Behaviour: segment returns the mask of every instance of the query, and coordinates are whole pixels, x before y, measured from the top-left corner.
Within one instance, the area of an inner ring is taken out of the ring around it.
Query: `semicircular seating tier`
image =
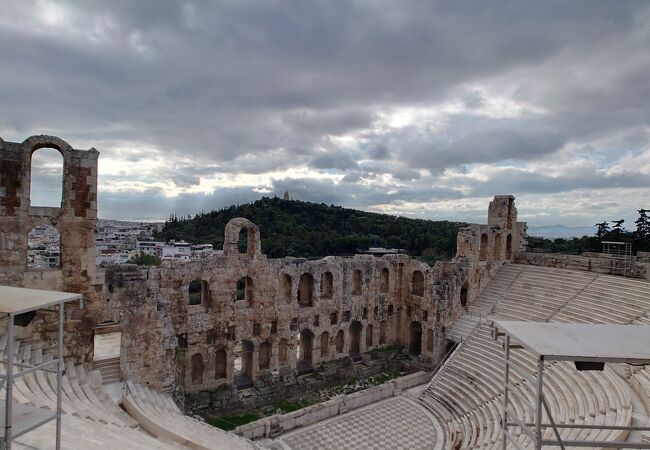
[[[200,450],[232,450],[255,449],[261,446],[234,434],[220,430],[183,414],[168,396],[134,385],[124,394],[124,400],[136,406],[123,410],[107,392],[98,370],[87,372],[83,366],[68,363],[62,381],[62,448],[74,450],[80,449],[171,449],[188,448]],[[13,387],[14,402],[20,405],[29,405],[51,411],[56,410],[56,373],[39,370],[14,378]],[[55,421],[50,422],[19,437],[13,441],[13,449],[55,449]],[[29,366],[35,366],[52,359],[52,355],[43,352],[39,346],[16,342],[14,363]],[[7,336],[3,335],[0,339],[0,351],[6,355]],[[3,401],[6,391],[2,390]],[[167,432],[159,431],[162,426]],[[3,364],[0,372],[5,372]],[[142,397],[131,392],[141,393]]]
[[[439,420],[444,436],[443,449],[501,448],[501,413],[503,406],[503,387],[504,369],[502,344],[491,337],[491,323],[493,319],[545,322],[631,324],[650,324],[650,283],[625,278],[571,270],[512,264],[503,266],[469,309],[471,315],[480,319],[435,376],[419,400]],[[572,424],[626,426],[632,425],[633,415],[647,417],[650,406],[650,369],[622,364],[607,364],[604,371],[577,371],[571,362],[551,362],[546,364],[544,374],[545,392],[553,417],[558,424]],[[532,421],[535,390],[532,382],[536,374],[536,361],[530,353],[523,349],[510,350],[513,363],[524,377],[511,372],[511,383],[514,387],[511,402],[516,413],[527,422]],[[563,439],[608,441],[625,439],[628,431],[591,429],[566,429],[559,429]],[[526,434],[520,432],[514,436],[521,448],[531,448],[531,442]],[[544,438],[554,439],[551,428],[545,430]]]

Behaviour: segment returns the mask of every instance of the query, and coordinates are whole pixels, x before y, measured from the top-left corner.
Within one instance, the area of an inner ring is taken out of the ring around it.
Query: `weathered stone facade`
[[[447,344],[443,332],[469,306],[500,265],[517,257],[525,245],[525,224],[517,222],[513,196],[498,196],[489,204],[488,225],[471,225],[459,233],[457,254],[453,261],[436,263],[433,267],[406,255],[329,257],[314,261],[298,258],[267,259],[261,252],[261,232],[256,225],[245,219],[234,219],[226,226],[223,252],[190,262],[165,262],[158,268],[145,269],[126,265],[98,271],[94,265],[98,151],[76,151],[57,137],[37,136],[18,144],[1,142],[0,201],[0,284],[79,292],[85,295],[84,309],[69,309],[66,334],[68,355],[80,361],[92,361],[93,334],[99,323],[116,323],[121,330],[120,366],[123,377],[158,388],[182,387],[189,393],[228,385],[294,376],[320,363],[349,357],[356,360],[369,350],[387,345],[402,346],[426,363],[434,364],[444,355]],[[33,208],[29,203],[30,153],[43,146],[58,148],[64,157],[64,190],[61,208]],[[62,266],[59,271],[26,271],[27,234],[32,227],[49,222],[61,232]],[[241,229],[247,232],[246,251],[240,253],[238,245]],[[44,317],[33,322],[34,331],[47,330]]]
[[[55,136],[33,136],[20,143],[0,142],[0,284],[84,293],[85,311],[81,311],[78,305],[69,307],[66,327],[67,353],[76,359],[85,360],[92,354],[92,333],[98,314],[96,308],[101,307],[101,287],[104,279],[96,272],[95,257],[95,230],[97,219],[97,164],[99,152],[93,148],[87,151],[73,149],[68,143]],[[63,193],[60,207],[40,207],[30,204],[31,165],[32,155],[36,150],[46,147],[58,150],[63,158]],[[38,225],[53,225],[60,233],[61,268],[50,270],[27,270],[28,232]],[[40,338],[46,343],[56,336],[56,331],[46,326],[38,328],[41,333]],[[45,318],[38,316],[36,323]]]

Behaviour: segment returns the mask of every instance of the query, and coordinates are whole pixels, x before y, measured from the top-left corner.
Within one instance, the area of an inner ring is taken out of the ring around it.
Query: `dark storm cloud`
[[[0,3],[0,56],[6,69],[0,72],[0,104],[4,105],[0,131],[4,139],[21,141],[30,134],[56,134],[73,143],[105,142],[102,156],[116,156],[111,143],[144,144],[158,149],[170,160],[186,158],[202,172],[180,165],[160,174],[180,187],[196,186],[202,176],[243,173],[258,174],[304,165],[317,170],[341,172],[345,183],[322,186],[300,181],[295,188],[315,199],[363,206],[372,202],[453,198],[461,192],[454,188],[424,187],[419,168],[435,174],[472,163],[527,162],[549,157],[571,143],[589,144],[605,136],[647,127],[650,114],[650,55],[647,48],[650,31],[650,4],[644,1],[491,1],[329,2],[187,1],[183,2],[71,0],[32,2],[9,0]],[[514,175],[502,188],[548,193],[597,184],[599,188],[610,189],[646,182],[642,175],[601,176],[590,184],[577,176],[560,179],[534,174],[520,180]],[[444,102],[458,102],[465,110],[446,114],[434,127],[416,122],[393,128],[381,125],[382,113],[400,107],[431,109]],[[533,111],[503,115],[484,113],[491,100],[480,87],[532,107]],[[128,210],[111,202],[137,206],[136,198],[105,192],[101,215]],[[143,210],[173,208],[175,201],[151,190]],[[216,193],[182,197],[183,205],[202,207],[209,201],[227,201]],[[369,186],[359,181],[377,180],[382,173],[402,183],[389,189]],[[359,135],[358,151],[339,143],[337,136]],[[229,192],[230,198],[252,199],[253,187]],[[470,196],[486,191],[477,181]],[[137,153],[124,158],[138,160]]]

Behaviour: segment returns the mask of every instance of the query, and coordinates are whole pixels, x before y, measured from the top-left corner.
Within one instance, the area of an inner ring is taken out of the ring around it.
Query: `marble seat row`
[[[597,274],[530,266],[512,265],[503,267],[476,300],[480,311],[492,311],[495,317],[517,320],[595,323],[650,323],[650,283]],[[481,320],[476,329],[442,368],[420,398],[420,402],[439,419],[444,435],[444,448],[501,448],[500,416],[503,406],[503,353],[499,343],[490,336],[490,320]],[[551,362],[545,366],[545,394],[555,422],[562,424],[605,425],[614,426],[631,425],[633,411],[633,396],[640,396],[650,412],[650,371],[643,369],[634,371],[631,383],[635,390],[608,364],[603,372],[588,371],[580,372],[569,362]],[[511,409],[528,422],[533,418],[532,406],[535,396],[533,385],[536,365],[533,356],[523,349],[511,350],[512,361],[519,370],[511,373],[512,394],[510,398]],[[581,429],[564,428],[559,431],[563,439],[590,440],[624,440],[628,432],[619,430]],[[513,426],[510,430],[520,449],[532,446],[527,435]],[[552,429],[543,431],[546,438],[554,438]]]
[[[158,439],[147,433],[103,391],[100,374],[96,372],[86,372],[83,366],[67,365],[65,374],[62,378],[62,448],[75,450],[80,449],[149,449],[153,448],[168,449],[183,448],[174,443]],[[56,373],[40,371],[15,376],[13,386],[13,399],[17,403],[51,411],[56,410]],[[14,442],[14,448],[36,449],[50,449],[55,447],[55,422],[51,421],[43,426],[35,429],[17,438]],[[51,360],[51,354],[44,354],[40,348],[33,349],[29,343],[16,342],[14,360],[16,375],[21,365],[32,366]],[[6,348],[6,336],[0,340],[0,351],[4,352]],[[3,397],[7,392],[2,390]],[[3,373],[5,368],[2,364]]]
[[[155,436],[159,436],[197,450],[240,450],[256,448],[252,442],[234,434],[226,432],[182,413],[171,398],[147,387],[127,381],[125,390],[123,392],[122,403],[128,413],[137,420],[143,429]]]

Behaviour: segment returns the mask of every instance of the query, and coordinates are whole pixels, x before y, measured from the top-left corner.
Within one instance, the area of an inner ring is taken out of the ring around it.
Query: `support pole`
[[[543,382],[544,360],[543,356],[540,356],[538,360],[537,379],[536,406],[535,429],[534,433],[535,439],[534,445],[536,450],[541,450],[542,434],[541,428],[542,422]]]
[[[509,365],[510,343],[510,337],[506,334],[504,338],[504,360],[505,364],[504,369],[504,398],[502,420],[502,450],[506,450],[508,437],[508,429],[507,427],[508,421],[509,393],[508,394],[509,386]]]
[[[8,346],[6,368],[6,394],[5,415],[4,448],[7,450],[11,450],[12,430],[12,401],[13,397],[12,393],[13,383],[14,343],[14,315],[9,313],[8,322]]]
[[[56,450],[60,450],[61,442],[61,425],[62,383],[62,378],[64,365],[63,361],[64,341],[63,343],[64,309],[64,303],[59,303],[59,316],[58,339],[58,359],[57,382],[57,395],[56,418]]]

